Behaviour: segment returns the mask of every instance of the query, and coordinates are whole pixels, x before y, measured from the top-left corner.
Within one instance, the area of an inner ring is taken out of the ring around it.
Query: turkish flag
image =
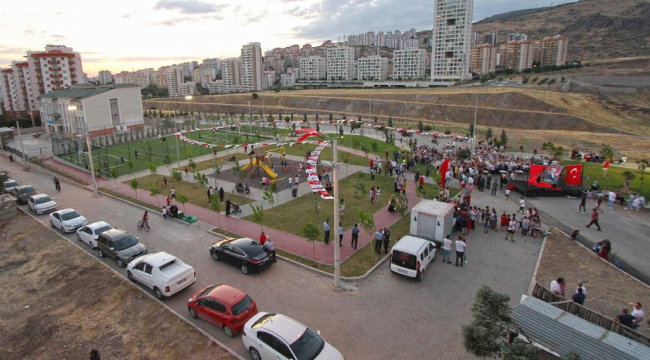
[[[449,159],[445,159],[445,160],[440,167],[440,174],[441,178],[440,183],[442,188],[443,187],[444,188],[446,184],[446,173],[448,172],[449,168]]]
[[[582,182],[581,174],[582,172],[582,164],[577,164],[579,165],[571,165],[567,166],[567,173],[566,177],[565,182],[568,185],[580,186]]]
[[[529,184],[532,184],[539,183],[538,179],[538,175],[542,173],[546,168],[546,166],[534,164],[530,166],[529,174],[529,178],[528,180]]]

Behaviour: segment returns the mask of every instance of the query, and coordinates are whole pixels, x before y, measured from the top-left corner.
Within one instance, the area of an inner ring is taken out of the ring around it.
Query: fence
[[[648,346],[650,346],[650,337],[642,334],[628,327],[617,322],[612,319],[572,301],[568,301],[545,288],[536,282],[533,292],[533,296],[565,311],[569,313],[603,328]]]

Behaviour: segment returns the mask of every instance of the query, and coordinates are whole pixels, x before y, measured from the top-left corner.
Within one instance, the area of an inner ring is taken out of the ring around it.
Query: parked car
[[[271,253],[267,253],[259,243],[249,238],[227,238],[214,242],[209,249],[211,257],[215,261],[222,261],[227,262],[239,267],[242,273],[246,275],[250,273],[250,271],[255,270],[259,271],[272,265],[275,259]]]
[[[158,253],[141,256],[130,263],[127,267],[127,275],[129,280],[140,283],[153,290],[156,297],[160,300],[169,297],[190,286],[196,282],[196,273],[193,267],[185,263],[180,259],[172,255],[165,252]],[[100,239],[104,236],[101,234]]]
[[[10,179],[8,180],[3,182],[3,187],[2,191],[5,193],[10,194],[12,190],[16,187],[20,186],[20,184],[15,180]]]
[[[516,83],[516,85],[524,85],[524,83],[523,82],[520,82]]]
[[[433,242],[422,238],[411,236],[404,236],[392,247],[389,260],[390,271],[422,281],[424,271],[431,262],[435,261],[436,247]]]
[[[59,210],[50,214],[50,223],[53,228],[57,228],[66,233],[73,232],[83,226],[87,224],[87,220],[79,213],[73,209],[68,208],[66,209]]]
[[[29,198],[34,195],[38,194],[38,192],[35,188],[30,185],[19,185],[21,186],[14,187],[11,192],[11,196],[12,195],[17,199],[18,203],[22,204],[26,204]]]
[[[253,360],[268,359],[287,359],[340,360],[344,359],[341,353],[319,336],[319,332],[315,332],[304,325],[284,315],[264,312],[260,312],[244,324],[243,337],[243,342]]]
[[[108,230],[114,229],[111,225],[103,221],[99,221],[87,225],[77,230],[77,238],[78,240],[88,244],[93,249],[97,249],[97,240],[100,234]]]
[[[137,257],[147,254],[147,250],[145,245],[139,242],[138,238],[125,231],[117,229],[112,229],[100,233],[97,239],[96,244],[99,258],[102,258],[108,256],[115,259],[118,267],[124,267]]]
[[[28,208],[37,214],[42,214],[57,210],[57,203],[51,197],[46,194],[38,194],[30,197],[28,201]]]
[[[258,310],[255,301],[242,291],[228,285],[211,285],[196,292],[188,301],[188,310],[193,319],[201,318],[223,329],[227,336],[232,337],[242,331],[245,323],[251,318],[257,314]]]
[[[3,184],[6,181],[10,180],[9,173],[9,172],[2,170],[0,172],[0,187],[2,182]]]

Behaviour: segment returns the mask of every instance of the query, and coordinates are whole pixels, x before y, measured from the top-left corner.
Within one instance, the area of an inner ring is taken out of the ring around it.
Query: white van
[[[411,236],[404,236],[392,247],[389,260],[391,273],[392,272],[415,278],[421,282],[423,278],[423,272],[431,262],[435,261],[436,247],[433,242],[422,238]]]

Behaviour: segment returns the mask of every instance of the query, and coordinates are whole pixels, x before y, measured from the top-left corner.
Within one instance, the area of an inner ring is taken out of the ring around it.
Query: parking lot
[[[192,293],[205,285],[223,283],[232,285],[248,293],[257,303],[260,310],[285,314],[322,333],[323,338],[339,350],[349,359],[406,358],[474,359],[462,346],[461,326],[471,321],[470,309],[476,291],[483,283],[511,296],[511,305],[517,304],[521,293],[526,293],[541,244],[541,238],[515,238],[517,242],[504,241],[501,231],[485,235],[479,231],[468,236],[467,265],[461,268],[437,260],[426,272],[423,283],[391,274],[386,263],[366,280],[354,285],[356,289],[337,292],[332,289],[332,280],[283,261],[277,263],[262,273],[245,276],[235,267],[212,261],[207,249],[216,238],[206,233],[211,227],[201,223],[188,226],[154,215],[150,219],[151,233],[136,230],[136,224],[144,210],[104,196],[93,199],[92,192],[64,183],[62,193],[56,193],[50,177],[33,172],[25,172],[15,163],[11,164],[3,159],[2,166],[11,171],[11,176],[23,183],[28,183],[56,198],[60,208],[71,207],[81,212],[90,222],[102,220],[139,236],[150,252],[165,251],[178,256],[197,270],[198,283],[164,302],[184,317],[189,318],[185,303]],[[229,338],[219,329],[199,320],[191,320],[244,357],[249,358],[240,336]],[[478,193],[473,199],[473,203],[479,206],[492,205],[498,200]],[[497,211],[515,212],[516,204],[502,202]],[[107,263],[125,276],[126,270],[116,268],[114,260],[102,259]],[[48,227],[48,215],[39,215],[38,219]],[[65,235],[71,241],[76,242],[75,235]],[[89,253],[89,247],[81,244]]]

